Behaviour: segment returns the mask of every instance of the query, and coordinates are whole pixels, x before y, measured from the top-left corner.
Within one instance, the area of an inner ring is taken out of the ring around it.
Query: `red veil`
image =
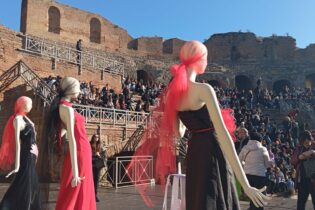
[[[168,175],[176,172],[175,145],[174,137],[175,129],[175,121],[177,117],[177,109],[187,91],[187,75],[186,68],[191,67],[198,73],[204,73],[197,63],[200,60],[207,54],[205,52],[194,56],[188,60],[183,59],[181,55],[180,56],[181,64],[176,64],[171,67],[171,71],[173,78],[169,85],[160,96],[159,104],[152,113],[143,138],[140,143],[140,147],[135,152],[134,157],[131,163],[128,167],[128,173],[131,174],[131,171],[135,169],[136,156],[153,155],[155,163],[155,177],[157,182],[164,184],[167,176]],[[234,121],[234,117],[231,115],[233,110],[229,109],[223,109],[222,112],[223,118],[227,128],[232,135],[236,128]],[[138,185],[137,188],[148,207],[154,206],[153,202],[146,193],[146,186],[142,185]]]
[[[10,117],[4,129],[2,138],[2,142],[0,150],[0,169],[6,171],[11,169],[12,165],[15,161],[15,150],[16,142],[14,132],[14,127],[13,122],[17,114],[18,115],[24,116],[27,114],[24,112],[20,112],[24,105],[25,106],[27,102],[27,101],[31,99],[25,96],[21,96],[23,97],[18,98],[15,104],[14,114],[10,116]]]

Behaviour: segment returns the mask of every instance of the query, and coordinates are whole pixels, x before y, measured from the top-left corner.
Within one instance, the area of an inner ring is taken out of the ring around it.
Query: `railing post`
[[[116,157],[115,166],[115,173],[116,171],[115,176],[115,187],[117,190],[118,186],[118,157]]]
[[[113,115],[114,121],[114,125],[116,125],[116,112],[114,108],[113,111]]]
[[[25,35],[24,43],[25,41],[24,46],[25,50],[29,49],[28,48],[28,35]]]

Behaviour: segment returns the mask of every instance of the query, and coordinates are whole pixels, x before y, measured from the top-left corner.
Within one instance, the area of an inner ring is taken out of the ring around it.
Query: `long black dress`
[[[213,126],[208,113],[207,107],[205,106],[198,110],[178,112],[178,116],[186,127],[191,131],[192,135],[188,142],[187,162],[186,183],[186,210],[239,210],[240,208],[236,192],[233,173],[223,154],[221,149],[215,136]]]
[[[15,175],[14,180],[5,194],[0,204],[0,210],[40,210],[39,185],[38,179],[35,168],[36,160],[36,156],[30,152],[32,144],[36,144],[35,139],[35,131],[33,125],[24,117],[23,119],[26,124],[25,128],[20,133],[21,146],[20,157],[20,166],[19,170]]]

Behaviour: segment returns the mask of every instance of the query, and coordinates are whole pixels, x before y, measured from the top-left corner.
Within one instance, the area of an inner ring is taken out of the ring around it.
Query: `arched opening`
[[[291,84],[290,81],[286,80],[277,80],[279,81],[275,81],[273,85],[273,90],[277,93],[284,92],[286,88],[291,88]]]
[[[230,51],[231,61],[234,62],[238,61],[239,60],[241,56],[239,51],[236,46],[232,46]]]
[[[219,81],[217,80],[208,80],[208,84],[209,84],[214,87],[221,87],[221,85]]]
[[[305,79],[305,87],[310,89],[314,89],[315,87],[315,74],[309,74],[311,75],[307,75]]]
[[[138,70],[137,73],[137,81],[139,81],[146,84],[147,83],[151,81],[151,78],[149,74],[144,70]]]
[[[239,75],[235,77],[235,85],[237,89],[241,91],[244,90],[246,91],[254,89],[253,88],[253,83],[251,79],[247,76],[243,75]]]
[[[101,43],[101,24],[100,20],[96,18],[92,18],[90,21],[90,42],[97,43]]]
[[[51,6],[48,11],[48,31],[53,33],[60,34],[60,13],[59,9],[53,6]]]

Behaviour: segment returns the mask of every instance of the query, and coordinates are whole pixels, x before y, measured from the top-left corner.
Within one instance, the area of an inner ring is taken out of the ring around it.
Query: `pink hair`
[[[165,116],[166,114],[165,120],[168,125],[170,129],[168,129],[170,133],[174,133],[174,129],[175,119],[178,107],[181,102],[187,91],[188,87],[187,69],[191,69],[198,74],[204,73],[206,67],[207,61],[207,49],[205,45],[198,41],[190,41],[185,43],[181,49],[179,57],[181,61],[181,64],[176,64],[171,67],[171,72],[173,76],[173,79],[169,85],[167,91],[167,103],[165,109]]]
[[[25,106],[33,101],[30,98],[25,96],[20,96],[17,100],[15,104],[14,114],[10,116],[10,117],[4,129],[3,133],[2,142],[0,150],[0,169],[5,170],[9,170],[14,162],[15,160],[15,148],[16,144],[14,132],[14,127],[13,122],[17,114],[18,115],[24,116],[28,113],[25,112]]]

